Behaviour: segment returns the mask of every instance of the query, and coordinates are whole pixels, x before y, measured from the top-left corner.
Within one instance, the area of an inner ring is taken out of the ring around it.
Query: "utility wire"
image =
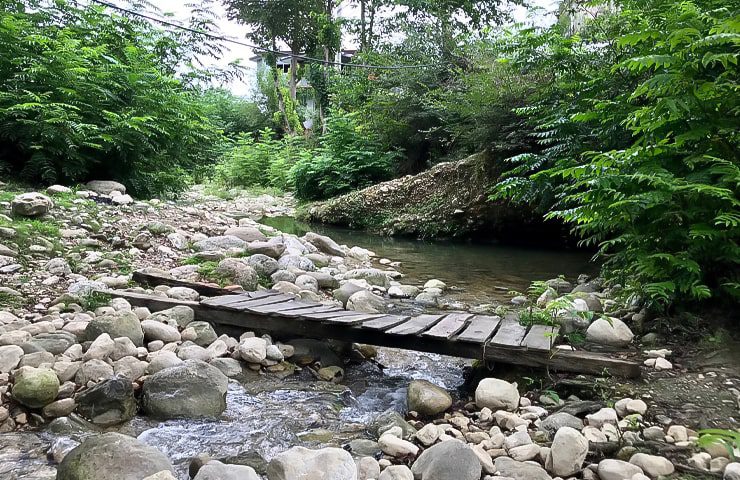
[[[388,66],[384,65],[360,64],[338,62],[297,54],[288,53],[254,45],[201,30],[195,29],[139,12],[116,5],[103,0],[89,0],[89,1],[124,13],[130,15],[142,18],[168,26],[204,36],[212,39],[235,44],[253,49],[259,51],[274,54],[283,57],[289,57],[294,58],[308,62],[312,62],[335,66],[387,70],[395,70],[421,68],[436,67],[444,65],[444,63],[409,65],[392,65]]]

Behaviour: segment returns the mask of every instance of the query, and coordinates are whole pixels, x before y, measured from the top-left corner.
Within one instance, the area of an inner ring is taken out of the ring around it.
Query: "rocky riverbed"
[[[74,191],[57,185],[44,192],[0,192],[0,473],[5,478],[111,479],[462,480],[583,478],[614,480],[664,477],[740,479],[731,451],[718,444],[700,447],[697,427],[736,428],[738,372],[731,362],[691,371],[651,333],[638,339],[632,330],[646,320],[640,306],[614,301],[616,291],[584,276],[572,284],[557,278],[541,284],[535,296],[515,296],[506,304],[470,308],[498,314],[518,307],[531,314],[552,316],[567,334],[564,349],[584,341],[603,348],[630,348],[644,357],[646,381],[633,384],[565,376],[541,381],[535,385],[530,373],[478,371],[472,376],[488,377],[460,391],[440,375],[443,367],[462,373],[461,362],[433,355],[423,364],[420,357],[402,357],[389,350],[246,333],[238,337],[218,332],[207,322],[194,319],[192,308],[178,307],[156,313],[94,292],[107,289],[128,289],[182,300],[200,300],[198,292],[185,287],[154,286],[148,290],[131,283],[132,269],[189,281],[211,282],[228,288],[272,288],[308,299],[366,312],[413,311],[461,307],[444,299],[448,285],[436,279],[405,279],[402,264],[377,257],[366,248],[336,244],[330,237],[310,233],[298,238],[255,221],[266,215],[291,215],[290,198],[243,196],[227,202],[194,190],[177,202],[137,201],[125,195],[125,186],[99,181]],[[600,395],[560,394],[543,387],[542,381],[572,389],[589,383]],[[670,388],[679,385],[687,390],[669,392],[685,408],[662,401]],[[704,414],[686,415],[688,399]],[[391,366],[384,375],[375,365]]]

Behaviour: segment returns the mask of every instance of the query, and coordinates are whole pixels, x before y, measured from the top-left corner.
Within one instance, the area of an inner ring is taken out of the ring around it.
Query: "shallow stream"
[[[590,253],[574,250],[559,250],[531,247],[522,247],[479,242],[430,241],[374,235],[367,232],[323,225],[311,225],[298,221],[292,217],[266,217],[259,221],[280,231],[301,236],[310,230],[328,236],[340,244],[351,246],[357,245],[375,252],[380,257],[401,262],[399,269],[405,276],[404,283],[423,283],[432,278],[441,280],[454,289],[446,298],[461,301],[472,305],[509,301],[511,291],[525,292],[532,281],[549,279],[562,275],[574,280],[581,273],[594,273],[594,265],[589,263]]]
[[[294,445],[312,447],[345,445],[352,439],[373,438],[366,428],[376,415],[390,408],[400,411],[405,409],[405,387],[412,378],[423,378],[454,391],[463,381],[462,374],[463,360],[436,355],[380,348],[378,361],[387,367],[383,373],[373,364],[349,366],[342,386],[316,381],[305,371],[299,375],[283,379],[265,376],[255,376],[242,382],[231,382],[227,398],[227,410],[220,420],[188,420],[155,422],[139,416],[118,430],[136,435],[143,441],[164,451],[176,466],[179,478],[188,479],[187,466],[193,456],[201,452],[234,463],[249,464],[260,470],[276,454]],[[358,245],[374,251],[380,256],[402,263],[400,270],[407,276],[404,282],[422,284],[428,279],[437,278],[455,288],[452,299],[472,304],[506,301],[510,290],[524,291],[531,281],[563,275],[573,277],[589,270],[588,255],[580,252],[517,248],[498,245],[420,241],[380,237],[361,232],[327,227],[310,227],[287,217],[278,217],[264,220],[268,224],[288,233],[302,234],[309,229],[328,235],[341,244]],[[54,467],[46,460],[45,453],[50,442],[61,437],[83,438],[89,431],[68,426],[57,427],[53,432],[0,435],[0,478],[54,479]]]

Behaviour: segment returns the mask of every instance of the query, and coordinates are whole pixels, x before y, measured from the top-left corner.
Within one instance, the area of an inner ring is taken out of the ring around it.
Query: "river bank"
[[[381,349],[375,360],[387,367],[384,373],[368,362],[348,366],[343,357],[321,344],[300,352],[307,345],[247,336],[240,338],[217,337],[206,325],[191,325],[174,313],[165,318],[104,299],[58,298],[98,283],[111,288],[130,288],[129,271],[148,267],[181,278],[252,287],[269,286],[319,301],[340,301],[353,309],[405,308],[423,311],[461,306],[458,299],[447,300],[452,285],[432,278],[404,277],[404,262],[372,255],[366,244],[343,246],[324,236],[294,237],[256,223],[256,218],[291,215],[291,201],[272,197],[244,197],[228,202],[192,191],[182,202],[113,202],[114,196],[101,192],[97,202],[67,191],[49,196],[57,202],[45,216],[2,219],[7,262],[3,276],[3,289],[4,346],[22,348],[18,363],[4,372],[3,403],[9,414],[2,424],[19,433],[3,434],[2,472],[22,478],[54,478],[57,464],[45,461],[49,445],[56,463],[74,446],[100,429],[65,415],[52,419],[105,382],[75,377],[51,403],[63,410],[19,405],[15,387],[21,361],[35,373],[48,367],[68,375],[65,363],[92,362],[102,347],[104,364],[128,375],[135,399],[146,394],[148,370],[163,350],[174,363],[206,361],[234,370],[233,380],[214,387],[224,389],[225,401],[218,419],[157,419],[150,401],[140,414],[113,428],[163,452],[179,478],[186,478],[190,460],[204,453],[228,463],[251,465],[270,480],[285,478],[267,465],[295,465],[321,454],[289,450],[296,444],[313,448],[349,445],[369,479],[376,466],[368,457],[382,457],[379,466],[421,463],[405,440],[421,450],[455,437],[480,447],[504,476],[539,479],[523,464],[507,469],[500,457],[520,458],[509,450],[524,446],[547,469],[548,440],[540,436],[542,422],[567,399],[566,389],[581,389],[567,404],[589,399],[598,403],[596,412],[629,395],[649,406],[636,426],[629,419],[618,430],[644,432],[671,417],[674,426],[735,426],[732,390],[738,371],[725,361],[701,369],[673,360],[675,370],[645,369],[646,381],[633,384],[584,380],[588,388],[566,383],[567,376],[541,380],[538,386],[529,372],[494,370],[493,375],[520,383],[515,387],[498,384],[518,400],[505,405],[486,402],[476,388],[458,391],[465,363],[455,359]],[[87,337],[88,325],[108,316],[129,317],[134,313],[148,342],[116,360],[104,352],[116,335]],[[413,378],[427,380],[444,389],[435,393],[447,408],[425,415],[393,416],[392,439],[377,429],[377,418],[387,409],[405,413],[413,403],[408,387]],[[26,332],[33,338],[55,332],[82,333],[69,348],[79,345],[79,361],[63,350],[50,361],[47,351],[28,351]],[[611,300],[592,284],[572,278],[571,286],[554,279],[542,295],[549,301],[571,290],[590,290],[582,301]],[[582,418],[597,405],[577,413],[583,430],[592,426],[608,437],[610,420],[600,425]],[[498,444],[499,433],[506,439],[529,430],[531,442],[520,445]],[[356,460],[332,449],[321,458],[334,459],[340,470]],[[491,311],[523,301],[509,296],[485,307]],[[189,298],[194,293],[157,287],[160,294]],[[406,478],[408,471],[384,468],[383,478]],[[492,469],[479,455],[462,467]],[[689,398],[696,402],[693,414],[676,417]],[[622,311],[626,322],[637,322],[640,309]],[[675,458],[675,463],[688,462],[689,444]],[[408,424],[426,433],[412,437]],[[552,467],[536,475],[556,475]],[[600,464],[597,457],[589,456],[586,463]],[[320,478],[356,478],[328,475]],[[590,467],[578,473],[585,478]],[[450,452],[433,455],[442,458]]]

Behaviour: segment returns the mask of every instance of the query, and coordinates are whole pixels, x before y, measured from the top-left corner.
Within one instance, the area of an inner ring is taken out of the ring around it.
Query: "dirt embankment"
[[[485,236],[496,240],[541,243],[563,243],[564,230],[560,225],[544,222],[541,215],[524,206],[514,205],[506,201],[489,199],[491,188],[499,178],[500,170],[496,162],[483,152],[459,161],[441,163],[417,175],[410,175],[379,184],[310,206],[300,214],[305,220],[374,231],[389,235],[406,235],[430,238],[468,237]]]

